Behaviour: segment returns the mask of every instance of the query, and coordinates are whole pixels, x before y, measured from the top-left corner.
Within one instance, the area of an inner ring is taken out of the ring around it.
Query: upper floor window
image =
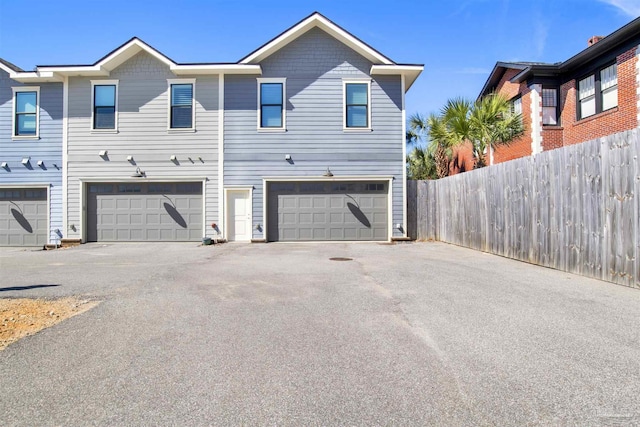
[[[195,119],[194,114],[194,90],[195,80],[169,80],[169,86],[170,98],[169,129],[190,130],[195,128],[194,123]]]
[[[578,89],[579,119],[585,118],[590,116],[615,107],[618,105],[617,74],[617,65],[613,64],[593,74],[578,81]]]
[[[579,81],[579,91],[580,118],[584,118],[596,114],[595,80],[594,74],[588,77]]]
[[[542,113],[543,125],[557,125],[558,123],[557,104],[558,106],[557,95],[557,88],[542,88]]]
[[[92,81],[92,102],[93,106],[92,117],[92,129],[97,130],[115,130],[117,126],[117,81]]]
[[[344,97],[345,101],[344,108],[344,129],[370,129],[370,81],[344,81]]]
[[[13,87],[14,95],[14,104],[13,136],[18,137],[37,138],[39,133],[39,87],[22,86],[24,87]]]
[[[286,113],[285,104],[285,95],[286,91],[285,86],[286,82],[285,79],[272,79],[258,79],[258,102],[259,106],[258,129],[265,129],[283,130],[285,127],[285,117]]]
[[[602,96],[602,110],[604,111],[616,107],[618,104],[618,89],[617,68],[617,64],[614,64],[600,71],[600,76]]]
[[[519,97],[514,99],[511,102],[511,110],[513,114],[522,114],[522,99],[523,98]]]

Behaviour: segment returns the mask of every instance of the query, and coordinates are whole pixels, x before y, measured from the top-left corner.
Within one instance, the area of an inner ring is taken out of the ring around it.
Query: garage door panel
[[[267,235],[270,241],[280,240],[388,240],[388,184],[383,182],[308,183],[280,182],[270,184],[268,190],[268,209],[269,214]]]
[[[49,226],[48,221],[49,205],[47,199],[47,190],[43,188],[11,188],[7,189],[0,189],[0,246],[44,246],[48,241],[48,232]]]
[[[114,184],[106,183],[104,184],[91,184],[88,191],[87,240],[92,241],[198,241],[202,236],[202,183],[132,183]]]

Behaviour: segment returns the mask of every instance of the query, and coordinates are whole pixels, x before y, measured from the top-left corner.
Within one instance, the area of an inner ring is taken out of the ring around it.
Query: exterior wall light
[[[22,159],[21,163],[26,166],[30,163],[30,157],[26,157]]]
[[[102,157],[106,157],[108,155],[108,151],[106,150],[102,150],[99,152],[99,156]]]

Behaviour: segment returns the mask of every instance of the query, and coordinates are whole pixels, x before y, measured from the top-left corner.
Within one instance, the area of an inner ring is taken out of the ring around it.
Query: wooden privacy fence
[[[421,240],[438,240],[569,272],[633,287],[640,288],[640,159],[640,142],[637,129],[580,144],[566,147],[433,181],[409,181],[407,186],[408,200],[408,232],[411,237]]]

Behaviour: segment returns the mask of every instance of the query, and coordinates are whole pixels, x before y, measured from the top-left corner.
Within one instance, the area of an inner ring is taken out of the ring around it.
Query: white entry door
[[[251,219],[251,190],[227,190],[227,205],[228,209],[227,218],[227,237],[229,241],[250,241],[252,236]]]

